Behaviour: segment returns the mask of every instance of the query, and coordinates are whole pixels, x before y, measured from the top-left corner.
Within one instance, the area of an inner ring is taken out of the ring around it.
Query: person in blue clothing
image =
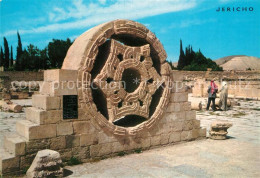
[[[214,112],[216,110],[215,103],[216,94],[218,90],[218,86],[215,84],[214,80],[211,80],[210,86],[208,88],[208,92],[207,90],[208,94],[208,101],[206,110],[209,110],[209,108],[212,101],[212,108]]]

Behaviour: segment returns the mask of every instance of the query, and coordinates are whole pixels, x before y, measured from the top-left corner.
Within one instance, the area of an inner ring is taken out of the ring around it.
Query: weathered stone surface
[[[178,142],[181,140],[181,132],[172,132],[169,137],[169,143],[173,143]]]
[[[33,107],[28,107],[30,108],[26,108],[26,119],[31,121],[37,124],[41,124],[39,125],[46,124],[53,124],[59,122],[62,118],[62,110],[53,110],[45,111],[45,110]]]
[[[54,110],[61,109],[61,98],[56,96],[51,96],[45,95],[37,94],[32,96],[32,106],[38,108],[45,110]]]
[[[72,122],[62,122],[64,123],[57,124],[57,133],[58,137],[60,135],[71,135],[73,132]]]
[[[22,136],[29,140],[37,139],[41,139],[48,138],[56,137],[56,126],[55,124],[43,125],[38,125],[27,120],[21,120],[16,123],[16,131]]]
[[[25,153],[25,142],[26,140],[17,134],[15,133],[9,133],[4,136],[4,149],[5,147],[7,151],[8,149],[8,152],[15,155],[15,156],[24,155]]]
[[[73,129],[75,134],[89,134],[94,133],[95,129],[91,123],[92,122],[86,121],[80,121],[76,122],[73,122]]]
[[[52,150],[56,150],[65,149],[66,147],[66,141],[65,136],[58,136],[60,137],[51,138],[50,141],[50,149]]]
[[[50,70],[45,70],[44,73],[44,81],[49,82],[56,82],[67,81],[76,82],[77,78],[77,76],[78,72],[75,70],[67,70],[57,69],[54,69]]]
[[[218,140],[222,140],[226,139],[226,136],[228,132],[227,131],[228,128],[232,126],[232,123],[231,123],[227,121],[222,121],[218,120],[220,121],[215,121],[211,124],[211,128],[209,132],[211,140],[212,139]]]
[[[46,149],[38,152],[32,164],[28,170],[26,174],[28,178],[49,177],[63,177],[63,168],[61,167],[62,161],[59,153],[55,151]]]
[[[66,148],[71,148],[76,147],[80,145],[80,136],[78,135],[68,135],[64,138],[66,138]]]
[[[4,174],[7,173],[14,172],[19,170],[19,161],[20,161],[19,157],[15,157],[12,155],[11,155],[7,152],[1,149],[0,152],[0,173]]]
[[[158,89],[161,84],[166,83],[166,78],[171,82],[170,74],[171,70],[169,63],[165,62],[167,55],[160,41],[156,38],[154,34],[141,24],[128,20],[115,20],[95,27],[86,32],[77,39],[70,48],[64,61],[62,70],[68,69],[78,71],[78,78],[81,88],[77,90],[82,107],[85,107],[90,109],[95,117],[95,121],[101,126],[101,128],[115,135],[125,136],[126,135],[135,135],[142,130],[142,127],[136,128],[116,127],[113,122],[129,115],[136,115],[150,120],[146,124],[147,129],[153,127],[157,120],[161,119],[164,111],[169,101],[170,87],[165,87],[157,105],[156,109],[151,117],[149,115],[150,106],[153,95]],[[100,110],[95,108],[96,103],[93,103],[94,108],[88,108],[95,99],[92,94],[92,89],[89,83],[94,83],[102,92],[106,100],[105,104],[108,109],[107,114],[98,111]],[[140,76],[137,87],[132,92],[128,91],[128,86],[122,88],[125,72],[130,69]],[[120,39],[121,34],[127,35],[128,34],[133,37],[137,37],[148,42],[144,45],[141,44],[129,45],[124,44]],[[96,57],[101,54],[101,50],[105,46],[109,46],[104,55],[108,56],[104,60],[104,65],[100,66],[100,70],[98,74],[95,68]],[[75,124],[74,129],[75,133],[79,133],[82,129],[87,132],[80,124]],[[160,69],[155,69],[153,62],[155,57],[159,60]],[[63,71],[56,71],[55,81],[57,81],[56,77]],[[50,78],[49,75],[46,71],[46,77]],[[46,79],[49,81],[53,81],[53,79]],[[185,100],[185,95],[184,98],[179,100]],[[154,53],[151,51],[152,48]]]
[[[179,92],[177,93],[172,93],[171,96],[170,101],[173,102],[183,102],[188,101],[188,93],[186,92]]]
[[[81,134],[80,137],[80,146],[86,146],[96,144],[98,143],[98,135],[94,133],[90,134]]]

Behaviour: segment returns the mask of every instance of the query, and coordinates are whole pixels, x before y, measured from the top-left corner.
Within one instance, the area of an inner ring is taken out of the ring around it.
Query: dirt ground
[[[232,122],[233,126],[228,131],[228,140],[216,140],[206,139],[171,145],[133,154],[101,160],[93,163],[87,163],[75,166],[70,166],[66,167],[70,172],[68,177],[260,177],[260,107],[260,101],[251,101],[239,100],[240,106],[235,106],[231,109],[227,111],[197,111],[197,119],[201,120],[201,126],[206,127],[208,132],[212,120],[226,120]],[[15,122],[20,119],[25,119],[25,114],[8,113],[0,112],[0,147],[2,143],[3,132],[15,131]],[[31,100],[19,101],[20,104],[28,106],[31,102]],[[190,101],[197,98],[189,97]]]

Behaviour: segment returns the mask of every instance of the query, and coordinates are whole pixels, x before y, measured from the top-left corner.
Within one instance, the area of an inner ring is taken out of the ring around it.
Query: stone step
[[[14,156],[14,154],[11,154],[4,149],[5,148],[0,148],[0,177],[3,174],[13,173],[14,172],[19,171],[19,164],[20,160],[18,156]]]
[[[21,136],[16,133],[12,132],[8,133],[7,132],[4,136],[4,146],[5,150],[12,154],[14,154],[16,156],[24,155],[25,154],[25,150],[26,140],[25,138]]]
[[[26,119],[32,122],[40,125],[49,124],[54,124],[58,122],[62,119],[62,110],[53,110],[45,111],[45,110],[34,107],[27,107],[25,111],[26,115]]]
[[[39,125],[28,120],[19,120],[21,121],[17,121],[16,124],[16,130],[17,134],[23,137],[27,140],[30,140],[33,135],[31,133],[30,135],[30,130],[35,127]]]
[[[57,128],[56,124],[52,124],[42,125],[37,124],[28,120],[21,120],[16,122],[16,131],[19,135],[23,137],[28,141],[32,140],[39,139],[49,138],[56,137],[56,132]]]

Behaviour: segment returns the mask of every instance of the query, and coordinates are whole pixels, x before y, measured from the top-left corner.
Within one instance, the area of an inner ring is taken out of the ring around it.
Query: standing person
[[[224,111],[228,110],[227,109],[227,105],[228,93],[228,87],[227,82],[223,81],[222,83],[222,87],[220,91],[221,92],[220,95],[219,108]]]
[[[210,106],[212,100],[213,105],[212,106],[213,111],[217,110],[216,109],[215,106],[215,102],[216,94],[218,90],[218,86],[215,84],[214,80],[211,80],[210,86],[208,88],[208,92],[207,90],[208,94],[208,99],[207,108],[205,109],[209,110],[209,106]]]

